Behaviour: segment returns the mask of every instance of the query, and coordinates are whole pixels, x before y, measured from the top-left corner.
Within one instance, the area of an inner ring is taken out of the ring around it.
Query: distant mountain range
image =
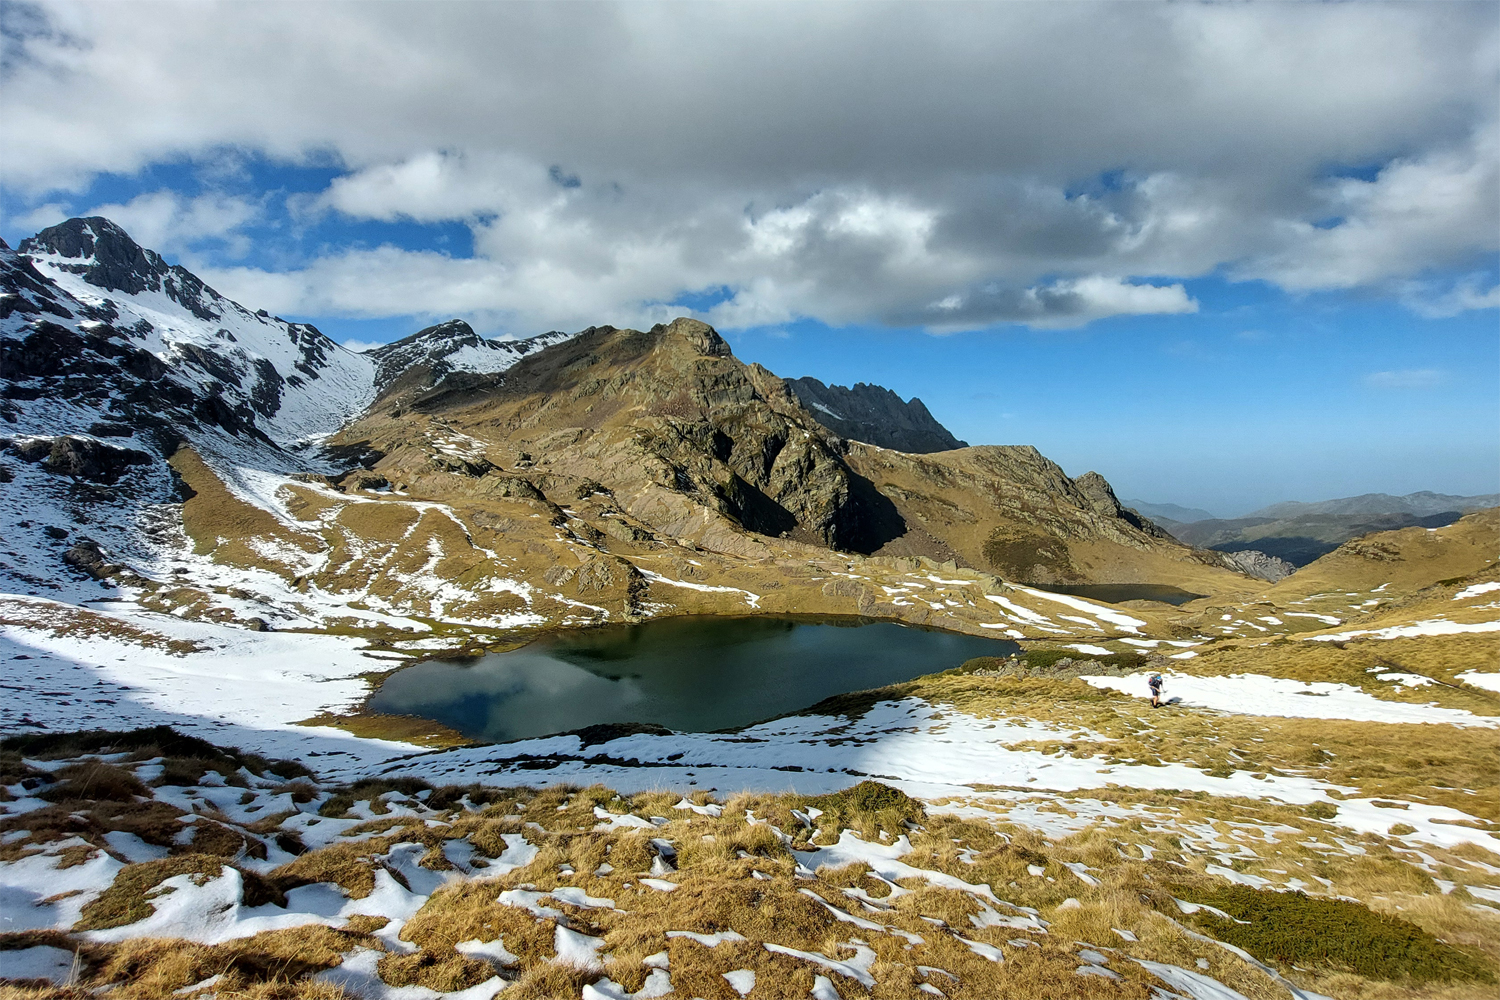
[[[1121,501],[1123,505],[1160,523],[1167,520],[1184,524],[1213,519],[1217,516],[1201,508],[1190,508],[1170,503],[1153,503],[1140,500],[1128,499]]]
[[[1462,514],[1500,505],[1500,494],[1469,496],[1446,495],[1425,491],[1399,496],[1378,493],[1311,503],[1292,501],[1273,504],[1238,519],[1218,519],[1204,511],[1172,505],[1125,501],[1125,505],[1147,516],[1178,539],[1192,545],[1224,552],[1258,551],[1298,566],[1306,565],[1349,540],[1368,533],[1415,526],[1440,527],[1457,521]]]
[[[1500,505],[1500,494],[1466,496],[1450,495],[1422,491],[1400,496],[1377,493],[1311,503],[1290,501],[1274,504],[1253,512],[1247,517],[1284,518],[1311,515],[1362,515],[1407,514],[1419,517],[1454,511],[1465,513]]]

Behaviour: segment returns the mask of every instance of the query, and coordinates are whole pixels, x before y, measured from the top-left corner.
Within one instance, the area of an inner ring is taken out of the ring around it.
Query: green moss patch
[[[1210,890],[1190,891],[1185,898],[1221,909],[1235,919],[1229,921],[1201,910],[1189,918],[1211,936],[1238,946],[1265,961],[1348,970],[1369,978],[1391,981],[1477,980],[1491,983],[1494,977],[1486,967],[1467,954],[1441,942],[1412,923],[1373,911],[1358,903],[1286,892],[1261,891],[1237,885]]]
[[[907,825],[921,822],[925,817],[925,811],[919,802],[898,789],[879,782],[866,780],[848,789],[807,800],[807,804],[822,811],[817,821],[819,827],[836,835],[845,828],[853,829],[868,837],[877,837],[881,830],[895,837],[906,831]]]

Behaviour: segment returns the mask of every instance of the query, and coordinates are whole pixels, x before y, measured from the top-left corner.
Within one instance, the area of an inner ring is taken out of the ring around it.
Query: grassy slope
[[[51,809],[0,819],[0,830],[29,829],[25,839],[6,836],[5,859],[64,850],[64,837],[84,838],[62,862],[74,865],[107,846],[105,832],[124,828],[173,852],[167,860],[126,866],[73,930],[0,934],[0,951],[45,943],[81,951],[80,986],[128,998],[166,995],[221,973],[219,988],[253,996],[330,997],[338,994],[308,980],[358,948],[382,950],[379,916],[355,916],[340,927],[280,931],[209,947],[163,937],[105,946],[74,935],[91,927],[118,926],[153,910],[152,889],[169,876],[242,866],[246,904],[276,902],[295,886],[330,881],[355,898],[369,898],[383,857],[400,842],[425,846],[422,867],[454,874],[445,847],[460,840],[473,849],[476,870],[439,890],[399,932],[416,952],[381,956],[378,970],[387,983],[450,991],[483,982],[496,969],[454,950],[458,941],[499,939],[518,959],[505,969],[509,995],[525,998],[570,996],[605,974],[634,991],[646,982],[645,957],[666,951],[678,994],[730,998],[722,973],[747,968],[757,972],[756,997],[806,995],[823,968],[763,948],[763,941],[849,960],[854,936],[873,949],[873,988],[833,973],[843,997],[908,998],[926,980],[953,996],[1147,997],[1154,982],[1131,957],[1199,970],[1257,1000],[1285,997],[1285,990],[1258,968],[1188,932],[1232,940],[1303,986],[1344,998],[1487,996],[1500,965],[1500,915],[1434,883],[1433,876],[1479,886],[1489,877],[1468,849],[1411,851],[1398,836],[1349,835],[1306,813],[1271,803],[1168,792],[1031,796],[1031,804],[1079,832],[1046,835],[1011,812],[1016,796],[977,799],[958,816],[870,782],[836,796],[742,795],[727,797],[718,817],[680,808],[676,792],[617,796],[607,788],[431,788],[408,779],[323,788],[306,776],[287,783],[267,764],[185,741],[162,745],[160,730],[150,739],[114,736],[6,743],[0,758],[6,784],[30,780]],[[995,889],[1003,916],[1022,919],[1031,906],[1051,927],[975,926],[985,909],[974,895],[918,877],[874,878],[862,863],[799,877],[789,852],[831,843],[844,828],[875,844],[910,837],[909,866]],[[181,817],[131,772],[148,761],[164,764],[156,784],[190,785],[211,769],[238,786],[238,806],[199,810],[220,834],[180,844]],[[288,812],[241,820],[239,810],[287,796],[326,817],[363,816],[326,847],[258,866],[252,860],[295,845],[277,834]],[[552,962],[557,925],[604,938],[605,965],[592,973]],[[547,892],[564,885],[612,902],[617,911],[546,900],[551,916],[496,902],[499,891],[516,888]],[[1243,891],[1209,868],[1282,882],[1295,877],[1312,887],[1313,898]],[[484,870],[519,835],[541,849],[529,864],[494,878]],[[1084,944],[1101,949],[1120,983],[1074,975]],[[651,827],[599,830],[598,813],[662,818]],[[711,948],[666,933],[729,931],[748,939]],[[1176,899],[1214,905],[1249,923],[1226,925],[1205,912],[1184,914]],[[638,881],[653,866],[679,889],[663,893]],[[1002,949],[1003,965],[981,958],[961,938]],[[662,870],[652,837],[675,845],[675,859]],[[77,762],[46,775],[25,761]],[[115,765],[77,755],[124,749]],[[811,827],[792,813],[810,806],[824,810]]]

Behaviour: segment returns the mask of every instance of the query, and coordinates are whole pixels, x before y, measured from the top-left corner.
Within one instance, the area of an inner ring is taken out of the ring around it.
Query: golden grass
[[[335,987],[306,980],[309,975],[341,964],[344,954],[359,946],[378,947],[378,942],[361,934],[312,925],[304,927],[267,932],[213,946],[168,939],[130,939],[119,944],[95,976],[95,982],[120,984],[110,995],[129,999],[162,997],[215,975],[224,976],[214,987],[219,996],[286,997],[298,1000],[331,1000],[345,995]]]
[[[1383,699],[1425,704],[1431,702],[1484,715],[1500,715],[1500,693],[1464,684],[1456,675],[1469,670],[1491,671],[1500,666],[1500,638],[1490,634],[1355,640],[1341,645],[1314,641],[1278,641],[1211,648],[1192,660],[1173,662],[1172,671],[1201,676],[1221,676],[1246,673],[1352,685]],[[1407,672],[1426,676],[1440,683],[1406,688],[1376,679],[1381,672]]]
[[[261,568],[289,576],[291,570],[247,545],[247,539],[262,539],[310,553],[321,551],[325,543],[316,535],[292,531],[268,512],[242,501],[231,492],[192,448],[183,447],[168,461],[195,494],[183,503],[182,513],[184,530],[193,541],[196,554],[212,554],[216,561],[235,566]]]
[[[338,728],[362,738],[403,742],[430,748],[447,748],[474,745],[476,741],[449,727],[435,721],[414,716],[385,714],[372,712],[358,712],[350,714],[335,714],[326,712],[297,722],[296,725],[312,727],[325,726]]]
[[[1500,509],[1493,508],[1466,515],[1453,524],[1432,531],[1418,527],[1375,533],[1351,541],[1301,569],[1269,589],[1265,595],[1278,602],[1328,591],[1367,591],[1386,583],[1395,591],[1413,591],[1447,580],[1467,577],[1494,568],[1500,548]]]

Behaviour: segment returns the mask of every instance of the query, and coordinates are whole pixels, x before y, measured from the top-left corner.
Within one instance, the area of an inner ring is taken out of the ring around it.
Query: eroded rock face
[[[1247,575],[1274,583],[1296,572],[1296,566],[1284,560],[1256,550],[1244,550],[1224,554],[1231,563],[1232,567]]]
[[[712,327],[695,320],[681,319],[645,332],[596,327],[522,359],[514,367],[482,384],[449,377],[399,410],[394,406],[358,426],[383,452],[397,453],[413,409],[492,447],[485,458],[429,454],[429,465],[479,471],[487,490],[509,496],[527,492],[512,475],[484,476],[490,469],[543,470],[568,477],[567,494],[607,494],[645,527],[623,524],[609,530],[612,536],[710,539],[715,547],[752,555],[758,542],[734,537],[735,532],[794,538],[847,551],[870,552],[905,529],[892,503],[850,469],[840,453],[841,441],[812,419],[782,381],[761,368],[744,366]]]
[[[815,378],[805,377],[786,381],[788,386],[821,424],[840,436],[895,450],[912,453],[932,453],[968,447],[967,443],[956,438],[932,416],[920,399],[903,402],[897,394],[881,386],[857,383],[851,388],[825,384]]]

